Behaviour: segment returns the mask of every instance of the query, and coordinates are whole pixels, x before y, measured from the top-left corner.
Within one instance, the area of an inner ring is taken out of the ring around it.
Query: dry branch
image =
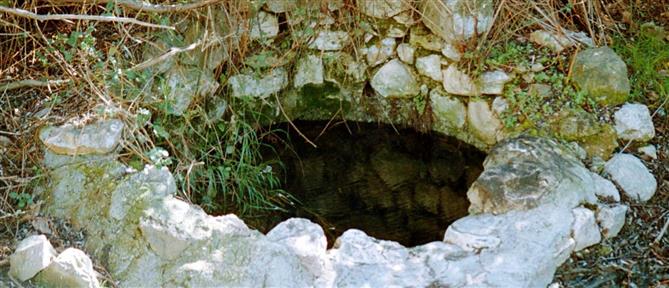
[[[54,80],[42,81],[29,79],[27,80],[23,80],[12,82],[5,84],[0,84],[0,93],[9,90],[17,89],[25,87],[46,87],[57,86],[65,84],[71,82],[71,80]]]
[[[184,48],[173,47],[167,52],[158,57],[150,59],[139,64],[129,69],[129,70],[134,71],[141,70],[152,66],[162,62],[170,58],[179,53],[190,51],[196,48],[202,44],[202,40],[201,39]]]
[[[171,26],[160,25],[141,21],[134,18],[110,16],[89,15],[67,14],[51,14],[43,15],[34,13],[23,9],[11,8],[0,6],[0,12],[14,15],[39,21],[58,20],[62,21],[71,20],[85,20],[105,22],[113,22],[134,24],[147,27],[175,30],[175,28]]]
[[[101,4],[105,4],[111,2],[116,4],[122,7],[124,7],[139,11],[160,13],[177,12],[181,12],[185,11],[199,8],[220,2],[224,0],[204,0],[199,2],[195,2],[183,4],[171,4],[167,5],[159,4],[153,4],[141,1],[131,0],[98,0],[96,1],[92,1],[93,3]],[[78,3],[91,2],[91,1],[81,0],[72,0],[64,2],[73,3]]]

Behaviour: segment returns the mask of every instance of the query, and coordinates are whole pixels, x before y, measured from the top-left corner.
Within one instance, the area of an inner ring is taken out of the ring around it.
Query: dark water
[[[287,135],[278,135],[270,141],[277,153],[265,153],[271,157],[279,157],[284,164],[283,168],[275,167],[281,174],[285,189],[300,201],[286,213],[271,218],[262,226],[271,227],[280,221],[292,217],[307,217],[324,228],[330,244],[347,229],[357,228],[376,238],[398,241],[404,245],[412,246],[440,240],[449,224],[466,215],[469,203],[466,197],[466,190],[482,171],[483,153],[473,147],[452,138],[384,125],[353,122],[332,123],[326,128],[327,122],[295,122],[301,133],[316,144],[316,148],[309,144],[288,125],[281,127]]]

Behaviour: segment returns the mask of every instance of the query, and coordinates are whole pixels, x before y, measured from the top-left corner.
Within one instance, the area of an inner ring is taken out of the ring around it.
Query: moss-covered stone
[[[611,48],[605,47],[586,49],[577,55],[573,65],[572,76],[575,83],[579,89],[585,91],[601,105],[619,105],[626,101],[631,89],[627,73],[627,68],[625,63]]]

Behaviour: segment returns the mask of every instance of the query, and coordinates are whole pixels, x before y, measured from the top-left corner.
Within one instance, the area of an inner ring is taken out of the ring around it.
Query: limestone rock
[[[463,129],[466,119],[466,107],[459,99],[445,95],[437,89],[433,89],[430,93],[430,102],[432,105],[432,111],[434,118],[436,129],[439,131],[449,131],[453,129]]]
[[[429,31],[421,26],[415,26],[411,28],[409,38],[409,42],[412,46],[417,47],[436,52],[440,52],[444,44],[444,40]]]
[[[450,65],[447,69],[442,71],[443,79],[443,86],[446,91],[451,94],[466,96],[473,96],[477,95],[478,90],[476,85],[474,81],[466,73],[461,71],[454,65]]]
[[[602,235],[606,238],[611,238],[617,236],[617,235],[625,224],[625,216],[629,206],[620,204],[613,205],[599,204],[597,210],[597,221],[601,227],[601,231]]]
[[[657,183],[654,177],[639,159],[629,154],[617,154],[605,164],[605,171],[610,175],[612,180],[619,185],[627,196],[640,201],[644,202],[650,199],[655,194],[657,187]]]
[[[56,257],[57,253],[50,243],[44,235],[33,235],[24,239],[18,244],[16,249],[10,257],[10,266],[9,275],[10,275],[20,281],[25,281],[33,277],[39,272],[46,268]]]
[[[472,185],[467,193],[471,205],[469,209],[471,213],[503,213],[514,210],[527,210],[544,205],[573,208],[582,203],[596,203],[597,199],[595,195],[596,186],[591,172],[587,170],[579,160],[562,146],[554,141],[546,139],[529,137],[520,137],[506,140],[496,145],[490,152],[484,163],[484,171]]]
[[[620,200],[620,196],[619,192],[613,183],[597,174],[592,174],[596,187],[595,193],[598,197],[617,202],[621,201]]]
[[[89,257],[81,250],[74,248],[68,248],[58,255],[51,264],[38,275],[38,282],[54,287],[74,287],[91,288],[100,287],[100,284],[96,277],[97,273],[93,270],[93,266]]]
[[[369,16],[377,18],[386,19],[395,16],[403,11],[411,9],[410,2],[405,1],[401,0],[386,0],[382,1],[374,0],[361,0],[357,1],[358,9],[363,13]]]
[[[485,143],[490,145],[495,144],[502,127],[502,124],[498,117],[490,110],[490,107],[485,100],[474,100],[469,102],[467,110],[467,122],[472,132]]]
[[[508,110],[509,106],[509,105],[508,101],[504,98],[500,96],[497,97],[496,96],[492,103],[492,109],[497,115],[499,117],[506,111]]]
[[[434,33],[450,43],[453,43],[466,40],[477,34],[483,33],[489,30],[492,24],[494,7],[492,0],[480,0],[476,1],[462,0],[427,0],[422,2],[421,13],[423,23]]]
[[[394,59],[383,65],[376,73],[371,80],[371,87],[380,95],[387,98],[388,97],[407,98],[415,96],[420,92],[418,84],[413,74],[407,66],[398,60]]]
[[[564,35],[554,33],[544,30],[536,30],[530,34],[530,41],[531,41],[541,46],[550,48],[552,50],[559,53],[565,49],[574,45],[575,43]]]
[[[243,74],[232,76],[228,81],[231,88],[233,97],[248,97],[264,99],[275,93],[277,93],[286,87],[288,84],[287,72],[281,67],[273,70],[267,75],[263,77],[259,77],[254,75],[249,75]]]
[[[366,53],[366,57],[368,65],[372,66],[376,66],[384,62],[391,57],[392,57],[395,51],[396,44],[396,40],[393,38],[384,38],[378,43],[374,45],[367,47],[363,49],[363,53]]]
[[[139,210],[153,202],[166,196],[175,194],[177,189],[175,181],[172,175],[166,167],[158,168],[148,165],[141,171],[133,174],[127,179],[115,187],[111,194],[111,203],[109,207],[108,214],[111,218],[118,220],[124,220],[131,210]]]
[[[504,89],[504,85],[513,79],[503,71],[498,70],[496,71],[485,72],[481,74],[480,83],[480,91],[482,94],[495,95],[501,95]]]
[[[251,28],[250,34],[250,38],[255,40],[259,40],[273,38],[278,35],[279,29],[278,18],[273,14],[262,11],[260,11],[252,20],[250,24]]]
[[[441,51],[442,55],[451,60],[457,62],[462,58],[462,54],[454,45],[447,43],[443,46],[443,47]]]
[[[124,125],[122,121],[117,119],[112,119],[108,120],[100,120],[94,123],[80,127],[68,124],[57,127],[47,127],[40,130],[39,137],[43,144],[50,150],[58,154],[71,155],[100,154],[106,154],[114,151],[120,142]]]
[[[656,160],[658,156],[656,147],[653,145],[646,145],[648,146],[638,147],[637,151],[642,154],[642,158],[645,160]]]
[[[397,38],[403,38],[407,33],[407,29],[393,25],[392,24],[390,28],[388,28],[387,35],[388,37]]]
[[[318,85],[323,84],[324,80],[324,69],[323,62],[321,58],[315,55],[309,55],[304,58],[299,60],[297,64],[297,71],[295,75],[294,84],[293,82],[295,88],[300,88],[308,84],[313,84]]]
[[[171,105],[168,106],[168,112],[173,115],[181,116],[187,109],[195,96],[206,97],[213,95],[219,86],[218,82],[215,80],[212,72],[201,70],[197,68],[188,68],[179,66],[169,70],[166,75],[167,91],[161,91],[162,87],[157,87],[158,91]]]
[[[631,104],[629,103],[622,106],[623,107],[614,114],[616,132],[619,138],[624,140],[645,141],[651,140],[655,135],[655,129],[648,109],[645,105],[639,104]]]
[[[267,234],[267,240],[275,243],[279,243],[288,246],[300,259],[300,260],[309,271],[318,277],[326,273],[326,257],[327,241],[322,227],[306,219],[292,218],[280,223]]]
[[[572,212],[574,217],[574,221],[572,225],[572,233],[575,243],[574,251],[578,251],[600,242],[601,240],[601,234],[597,225],[594,212],[586,208],[579,207],[573,209]]]
[[[324,51],[334,51],[343,49],[350,41],[350,35],[345,31],[333,31],[326,30],[322,31],[319,31],[317,37],[307,44],[309,48]]]
[[[624,103],[628,96],[630,91],[630,85],[627,73],[627,69],[626,65],[623,61],[611,48],[605,47],[586,49],[577,54],[573,66],[573,72],[572,76],[575,83],[580,89],[585,91],[598,102],[603,105],[616,105]]]
[[[416,68],[419,73],[432,79],[433,80],[441,82],[442,78],[441,65],[441,60],[439,56],[435,54],[432,54],[427,56],[417,58],[415,63]]]
[[[403,43],[397,46],[397,53],[400,60],[408,64],[413,64],[414,62],[414,58],[415,48],[411,46],[412,45],[405,43]]]

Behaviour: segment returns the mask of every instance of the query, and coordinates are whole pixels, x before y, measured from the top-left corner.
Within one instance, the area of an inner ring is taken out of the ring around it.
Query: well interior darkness
[[[284,136],[278,135],[269,143],[275,151],[264,153],[267,157],[279,157],[284,167],[274,167],[280,174],[286,190],[300,201],[289,212],[273,218],[269,226],[291,217],[308,218],[322,226],[328,237],[329,245],[347,229],[357,228],[376,238],[397,241],[406,246],[413,246],[440,240],[449,224],[466,215],[469,204],[465,194],[468,188],[481,172],[485,154],[472,146],[453,138],[435,134],[424,134],[414,130],[385,125],[351,122],[328,123],[324,122],[295,122],[301,133],[316,144],[316,149],[288,125],[281,127],[286,132]]]

